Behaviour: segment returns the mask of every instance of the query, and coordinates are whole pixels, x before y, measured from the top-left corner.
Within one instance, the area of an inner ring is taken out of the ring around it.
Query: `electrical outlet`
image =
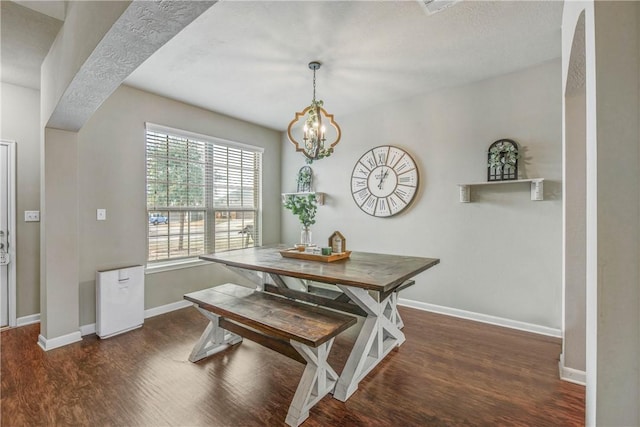
[[[97,220],[102,221],[106,220],[106,209],[97,209]]]
[[[38,211],[25,211],[24,214],[24,221],[27,222],[39,222],[40,220],[40,212]]]

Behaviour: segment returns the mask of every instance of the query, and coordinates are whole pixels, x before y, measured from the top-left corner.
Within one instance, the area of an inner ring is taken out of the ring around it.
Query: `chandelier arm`
[[[333,148],[336,144],[337,145],[341,138],[341,129],[339,125],[334,121],[334,115],[332,114],[327,113],[327,112],[324,108],[320,107],[320,109],[324,115],[328,118],[331,126],[335,129],[337,134],[336,137],[335,141],[329,146],[329,148]]]

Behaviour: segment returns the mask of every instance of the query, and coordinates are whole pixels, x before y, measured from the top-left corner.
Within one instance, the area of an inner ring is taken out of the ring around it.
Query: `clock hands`
[[[378,189],[380,189],[381,191],[384,181],[388,175],[388,170],[389,172],[388,168],[384,173],[383,175],[382,170],[379,176],[380,176],[380,180],[378,185]]]

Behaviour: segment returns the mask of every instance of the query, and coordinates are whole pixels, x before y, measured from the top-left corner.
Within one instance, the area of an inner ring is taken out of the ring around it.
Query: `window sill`
[[[205,265],[210,265],[211,263],[207,261],[196,258],[190,258],[192,259],[187,259],[176,261],[147,264],[145,270],[145,274],[152,274],[175,270],[200,266]]]

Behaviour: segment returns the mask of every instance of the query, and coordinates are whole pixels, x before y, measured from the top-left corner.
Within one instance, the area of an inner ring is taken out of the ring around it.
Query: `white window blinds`
[[[146,136],[148,240],[148,260],[152,262],[187,258],[209,253],[260,245],[261,164],[262,158],[260,149],[223,140],[147,124]]]

